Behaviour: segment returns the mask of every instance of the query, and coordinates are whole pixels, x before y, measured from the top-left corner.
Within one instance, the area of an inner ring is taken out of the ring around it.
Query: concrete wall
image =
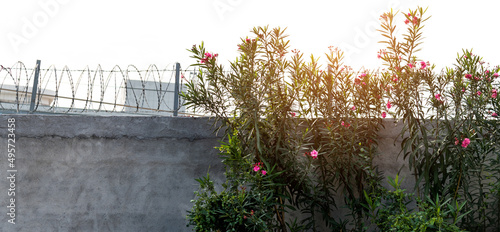
[[[0,209],[1,215],[0,232],[13,231],[186,231],[185,211],[191,208],[190,200],[194,198],[193,191],[197,189],[197,183],[194,179],[206,174],[209,167],[212,171],[222,173],[215,146],[218,140],[211,132],[210,126],[205,118],[133,117],[50,116],[25,115],[0,115],[1,152],[0,169]],[[16,191],[15,204],[16,216],[15,225],[7,222],[10,217],[7,215],[9,202],[8,189],[7,133],[8,118],[15,117],[16,175]]]
[[[210,166],[211,175],[220,180],[223,170],[215,148],[220,138],[212,134],[210,123],[206,118],[198,118],[98,116],[12,115],[0,115],[0,150],[2,155],[0,161],[0,208],[1,216],[0,231],[189,231],[186,225],[186,211],[192,207],[191,201],[198,186],[194,179],[205,175]],[[394,140],[401,129],[386,121],[386,128],[380,132],[380,147],[385,153],[375,161],[388,175],[394,176],[404,162],[396,159],[400,146],[394,146]],[[15,118],[15,168],[9,168],[7,159],[9,118]],[[8,208],[11,198],[8,194],[10,182],[8,170],[18,170],[15,174],[15,225],[7,222],[11,218],[7,214],[12,207]]]

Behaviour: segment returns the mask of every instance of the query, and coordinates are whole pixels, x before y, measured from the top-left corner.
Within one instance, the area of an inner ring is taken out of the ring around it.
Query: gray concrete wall
[[[51,116],[25,115],[0,115],[1,152],[0,169],[0,208],[1,216],[0,231],[186,231],[185,211],[191,208],[190,200],[194,198],[193,191],[197,189],[197,183],[194,179],[206,174],[209,167],[211,171],[222,173],[220,162],[217,158],[217,151],[213,148],[219,139],[211,133],[210,126],[205,118],[132,117]],[[7,150],[7,124],[10,117],[15,118],[16,173],[15,204],[16,216],[15,225],[8,223],[9,188]]]
[[[194,179],[205,175],[210,166],[211,175],[217,180],[221,180],[223,170],[215,148],[220,138],[212,134],[210,123],[206,118],[187,118],[131,116],[106,116],[0,115],[0,178],[0,231],[172,231],[191,231],[186,226],[186,211],[192,207],[191,201],[198,186]],[[396,127],[388,120],[385,124],[386,128],[380,132],[380,148],[385,153],[374,161],[389,175],[394,176],[403,163],[397,156],[399,149],[399,141],[394,142],[401,128]],[[8,118],[15,118],[15,168],[8,168],[8,122]],[[10,182],[8,170],[17,170],[15,178],[15,225],[8,222],[9,202],[11,198],[8,194]],[[403,175],[411,179],[404,168]],[[413,186],[410,181],[406,186]]]

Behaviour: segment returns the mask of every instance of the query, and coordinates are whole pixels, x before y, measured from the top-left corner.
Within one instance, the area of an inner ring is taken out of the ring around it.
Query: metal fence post
[[[180,73],[180,64],[178,63],[176,63],[175,84],[174,95],[174,103],[173,116],[177,116],[178,115],[179,105],[179,91]]]
[[[35,72],[34,81],[32,89],[31,100],[29,113],[32,114],[34,111],[36,99],[36,96],[38,88],[38,82],[40,70],[40,66],[41,62],[42,61],[38,60],[36,62]]]

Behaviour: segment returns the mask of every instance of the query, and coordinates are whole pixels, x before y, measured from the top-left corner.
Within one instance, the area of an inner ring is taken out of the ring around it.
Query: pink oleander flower
[[[262,162],[257,162],[259,163],[255,163],[253,169],[256,173],[257,172],[262,168],[260,167],[262,164]]]
[[[415,15],[412,21],[413,24],[418,24],[418,19]]]
[[[426,66],[426,62],[422,61],[420,63],[421,65],[421,69],[425,69],[427,65]]]
[[[494,112],[490,115],[493,117],[497,117],[499,115],[495,112]]]
[[[471,79],[472,77],[472,75],[470,74],[465,74],[465,78],[467,79]]]
[[[462,92],[465,92],[465,88],[462,88]]]
[[[291,116],[294,117],[296,116],[296,113],[294,112],[290,112]]]
[[[366,85],[366,83],[364,82],[360,83],[363,85]]]
[[[470,139],[469,138],[465,138],[463,141],[461,146],[465,148],[470,144]]]
[[[499,77],[499,74],[498,73],[494,73],[493,76],[495,78]]]
[[[398,78],[394,78],[393,81],[393,82],[397,82],[398,80]]]
[[[312,150],[310,154],[312,158],[315,159],[318,157],[318,152],[315,150],[313,150],[313,152]]]
[[[261,173],[263,174],[261,175],[266,175],[268,173],[264,170],[263,169]]]
[[[453,144],[458,145],[460,141],[459,141],[457,137],[455,137],[455,143]]]
[[[441,95],[439,94],[435,94],[436,101],[437,100],[441,100]]]
[[[381,116],[383,117],[381,118],[386,118],[386,112],[382,112]]]
[[[364,77],[366,76],[366,73],[361,73],[359,77],[363,78]]]
[[[354,81],[356,85],[359,85],[361,83],[361,79],[357,78],[356,77]]]
[[[486,69],[485,74],[489,74],[489,72],[491,71],[487,70]]]
[[[345,123],[343,120],[341,123],[341,125],[347,128],[351,125],[349,123]]]
[[[381,57],[381,55],[379,54],[377,54],[377,58],[380,59]]]
[[[387,105],[387,109],[390,109],[392,106],[391,102],[389,101],[388,100],[386,107]]]
[[[407,19],[403,22],[405,22],[405,24],[409,24],[410,21]]]
[[[207,52],[207,53],[204,54],[205,57],[201,59],[201,63],[208,63],[208,60],[211,59],[217,59],[215,58],[219,55],[217,54],[212,54]]]
[[[354,106],[350,109],[354,111],[355,109],[356,111],[356,106]]]
[[[477,91],[477,95],[479,96],[483,93],[481,91]]]
[[[497,93],[495,92],[493,92],[491,97],[493,98],[497,98]]]
[[[410,63],[407,65],[411,68],[413,68],[415,66],[411,63]]]

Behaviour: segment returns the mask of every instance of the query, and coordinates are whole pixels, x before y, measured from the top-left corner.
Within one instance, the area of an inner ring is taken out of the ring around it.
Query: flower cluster
[[[429,62],[422,61],[420,62],[421,68],[421,69],[425,69],[426,67],[430,65]]]
[[[258,172],[260,171],[262,175],[266,175],[267,173],[267,171],[263,170],[262,167],[263,163],[261,162],[257,162],[259,163],[255,163],[253,169],[254,172]]]
[[[314,159],[316,159],[318,156],[318,152],[315,150],[314,150],[310,152],[310,156]]]
[[[318,152],[315,150],[310,151],[312,152],[306,152],[305,151],[304,156],[310,156],[314,159],[317,159],[318,157]]]
[[[470,144],[470,140],[469,138],[465,138],[462,142],[461,146],[464,148],[468,148],[466,147]],[[460,139],[459,141],[457,137],[455,137],[455,143],[453,144],[458,145],[460,144]]]
[[[361,73],[357,78],[355,78],[354,82],[356,85],[360,85],[360,84],[365,85],[367,84],[363,81],[361,80],[367,77],[367,74],[365,73]]]
[[[406,14],[408,15],[407,19],[403,22],[405,22],[405,24],[409,24],[410,22],[409,18],[410,19],[412,19],[411,24],[412,22],[412,24],[417,25],[419,22],[419,18],[415,16],[413,16],[413,18],[410,17],[412,16],[411,13]]]
[[[378,51],[377,54],[377,58],[380,59],[386,55],[387,53],[385,49],[382,49]]]
[[[350,124],[343,121],[342,120],[341,125],[347,128],[350,127]]]
[[[461,146],[465,148],[470,144],[470,139],[469,138],[465,138],[463,141]]]
[[[218,55],[219,54],[215,54],[209,53],[208,52],[204,54],[204,58],[202,58],[200,62],[203,63],[209,63],[210,60],[215,60]]]

